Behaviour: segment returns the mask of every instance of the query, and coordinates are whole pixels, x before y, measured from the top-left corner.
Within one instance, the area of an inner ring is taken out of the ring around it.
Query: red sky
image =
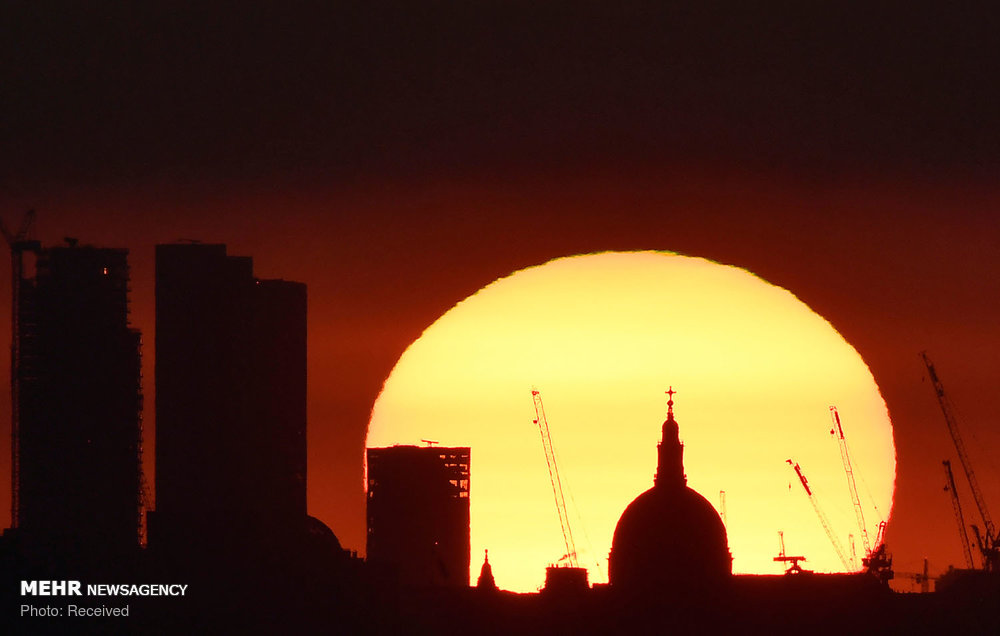
[[[28,206],[39,210],[38,237],[51,244],[64,236],[132,250],[134,321],[144,334],[147,404],[153,405],[152,246],[184,237],[226,242],[232,253],[254,255],[258,275],[307,282],[310,306],[309,504],[349,548],[363,548],[362,447],[368,412],[383,380],[408,343],[450,306],[501,275],[563,255],[603,250],[666,249],[738,265],[792,291],[834,325],[868,360],[895,423],[898,460],[897,509],[887,537],[900,571],[917,571],[925,555],[937,569],[962,558],[939,461],[955,454],[916,352],[927,348],[958,408],[988,501],[1000,507],[998,373],[999,190],[1000,124],[996,110],[997,45],[984,16],[869,10],[862,16],[840,6],[771,14],[659,8],[599,9],[584,3],[395,6],[388,2],[354,10],[263,9],[250,2],[233,15],[216,2],[93,11],[25,2],[4,9],[0,80],[10,97],[0,101],[0,214],[13,225]]]

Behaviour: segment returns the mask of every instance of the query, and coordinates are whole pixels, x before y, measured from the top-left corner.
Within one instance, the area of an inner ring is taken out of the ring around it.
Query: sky
[[[309,506],[351,548],[363,550],[364,524],[361,459],[370,408],[404,348],[449,307],[501,276],[560,256],[606,250],[666,249],[739,266],[791,291],[831,323],[864,356],[890,408],[898,460],[895,514],[886,536],[900,572],[917,572],[927,556],[934,571],[963,560],[940,461],[955,454],[917,352],[927,349],[956,407],[986,500],[1000,506],[997,350],[1000,129],[996,19],[986,11],[866,4],[863,11],[841,3],[735,10],[720,3],[646,3],[394,2],[306,4],[155,2],[119,6],[13,1],[0,10],[0,217],[14,226],[28,207],[38,210],[37,237],[50,244],[68,237],[132,250],[133,322],[143,331],[147,404],[153,402],[153,245],[182,238],[226,242],[234,254],[253,255],[259,276],[303,281],[309,285]],[[155,426],[151,407],[143,417],[149,434]]]

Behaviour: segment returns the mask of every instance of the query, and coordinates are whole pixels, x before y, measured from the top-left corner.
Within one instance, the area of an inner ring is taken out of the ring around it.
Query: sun
[[[859,563],[862,546],[838,444],[831,434],[830,406],[836,404],[848,443],[870,537],[890,514],[895,474],[895,455],[890,418],[876,383],[858,352],[825,320],[789,292],[739,268],[667,252],[610,252],[557,259],[492,282],[442,315],[401,355],[373,407],[366,445],[417,444],[431,438],[446,446],[471,446],[471,532],[473,581],[486,548],[499,588],[534,592],[544,581],[544,568],[566,553],[531,398],[535,387],[542,395],[581,562],[594,582],[607,581],[607,559],[616,522],[631,499],[652,485],[660,428],[666,413],[666,390],[672,385],[689,485],[724,512],[735,573],[777,573],[778,531],[782,531],[788,552],[806,556],[805,567],[819,571],[849,570],[852,538]],[[788,460],[798,463],[849,562],[843,565]]]

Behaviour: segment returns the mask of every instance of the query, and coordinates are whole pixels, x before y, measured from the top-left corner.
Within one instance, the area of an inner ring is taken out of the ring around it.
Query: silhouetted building
[[[562,567],[554,565],[546,567],[545,583],[542,592],[546,594],[563,596],[583,594],[590,589],[587,569],[582,567]]]
[[[494,577],[492,573],[492,568],[488,559],[488,549],[484,553],[484,560],[477,582],[477,588],[487,590],[496,590],[497,588]]]
[[[662,440],[658,447],[658,465],[653,487],[638,496],[623,512],[615,530],[609,561],[609,584],[635,595],[643,595],[666,591],[699,591],[722,584],[731,576],[732,564],[725,527],[719,515],[707,500],[687,486],[683,465],[683,445],[679,439],[679,428],[674,418],[671,388],[667,418],[662,427]]]
[[[371,448],[367,450],[367,559],[370,563],[393,570],[402,584],[410,585],[470,586],[470,515],[469,498],[470,448],[394,446],[386,448]]]
[[[139,548],[141,513],[141,431],[140,333],[129,327],[127,250],[79,246],[68,238],[68,246],[32,249],[36,257],[34,277],[24,277],[15,266],[14,313],[12,376],[14,422],[12,428],[13,478],[13,524],[24,546],[39,546],[53,554],[69,553],[95,560]]]
[[[302,283],[255,279],[251,258],[228,256],[224,245],[170,244],[156,247],[156,510],[150,519],[150,546],[184,556],[207,551],[212,554],[241,552],[297,541],[306,530],[306,287]]]

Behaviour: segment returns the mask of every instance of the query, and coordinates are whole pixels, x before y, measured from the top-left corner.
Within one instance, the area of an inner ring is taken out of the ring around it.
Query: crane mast
[[[532,390],[533,399],[536,416],[534,423],[538,426],[541,436],[556,507],[566,551],[563,559],[566,559],[571,567],[579,567],[575,543],[570,526],[566,504],[547,421],[541,397],[539,391]]]
[[[789,458],[786,461],[795,471],[821,524],[833,546],[843,566],[846,570],[850,570],[851,567],[846,557],[842,546],[830,526],[828,519],[819,506],[810,487],[809,488],[808,482],[799,465]]]
[[[11,500],[11,526],[16,529],[19,525],[20,464],[19,460],[20,432],[20,406],[21,380],[24,369],[21,348],[21,324],[25,314],[21,285],[24,279],[24,260],[23,255],[25,251],[37,253],[40,249],[39,241],[28,239],[35,217],[35,210],[28,210],[25,215],[21,225],[16,233],[10,231],[0,219],[0,232],[10,248],[12,281],[11,326],[12,339],[11,348],[11,472],[12,495]]]
[[[980,517],[984,524],[984,533],[981,551],[985,569],[992,571],[1000,571],[1000,541],[997,536],[996,530],[974,472],[972,465],[965,448],[951,404],[937,375],[933,364],[925,352],[921,352],[920,355],[926,366],[948,428],[974,498]],[[958,492],[953,491],[956,497]]]
[[[969,483],[980,515],[985,525],[987,536],[991,539],[996,538],[995,529],[969,459],[953,413],[953,409],[932,363],[924,351],[921,355],[928,370],[929,376],[933,385],[949,431],[955,445],[958,456]]]
[[[773,558],[774,562],[790,563],[785,574],[793,574],[807,572],[799,564],[800,561],[805,561],[806,557],[799,555],[795,556],[787,555],[784,540],[784,531],[778,530],[780,551],[778,556]]]
[[[974,565],[970,549],[970,544],[962,510],[949,460],[944,460],[942,463],[945,471],[946,483],[944,489],[950,493],[953,507],[958,525],[960,538],[962,545],[964,557],[968,568],[972,569]]]
[[[844,468],[846,473],[848,485],[856,518],[860,533],[865,556],[871,556],[872,548],[869,539],[863,512],[845,437],[843,431],[838,411],[835,406],[830,406],[830,411],[833,422],[831,433],[837,439]]]
[[[880,521],[876,535],[875,541],[873,543],[874,547],[870,555],[864,558],[862,562],[868,573],[872,575],[883,585],[887,585],[889,580],[893,579],[895,575],[892,569],[892,556],[887,552],[884,537],[885,530],[887,525],[885,521]]]
[[[851,569],[857,569],[857,556],[855,539],[853,534],[848,534],[848,541],[850,548],[850,557]]]

